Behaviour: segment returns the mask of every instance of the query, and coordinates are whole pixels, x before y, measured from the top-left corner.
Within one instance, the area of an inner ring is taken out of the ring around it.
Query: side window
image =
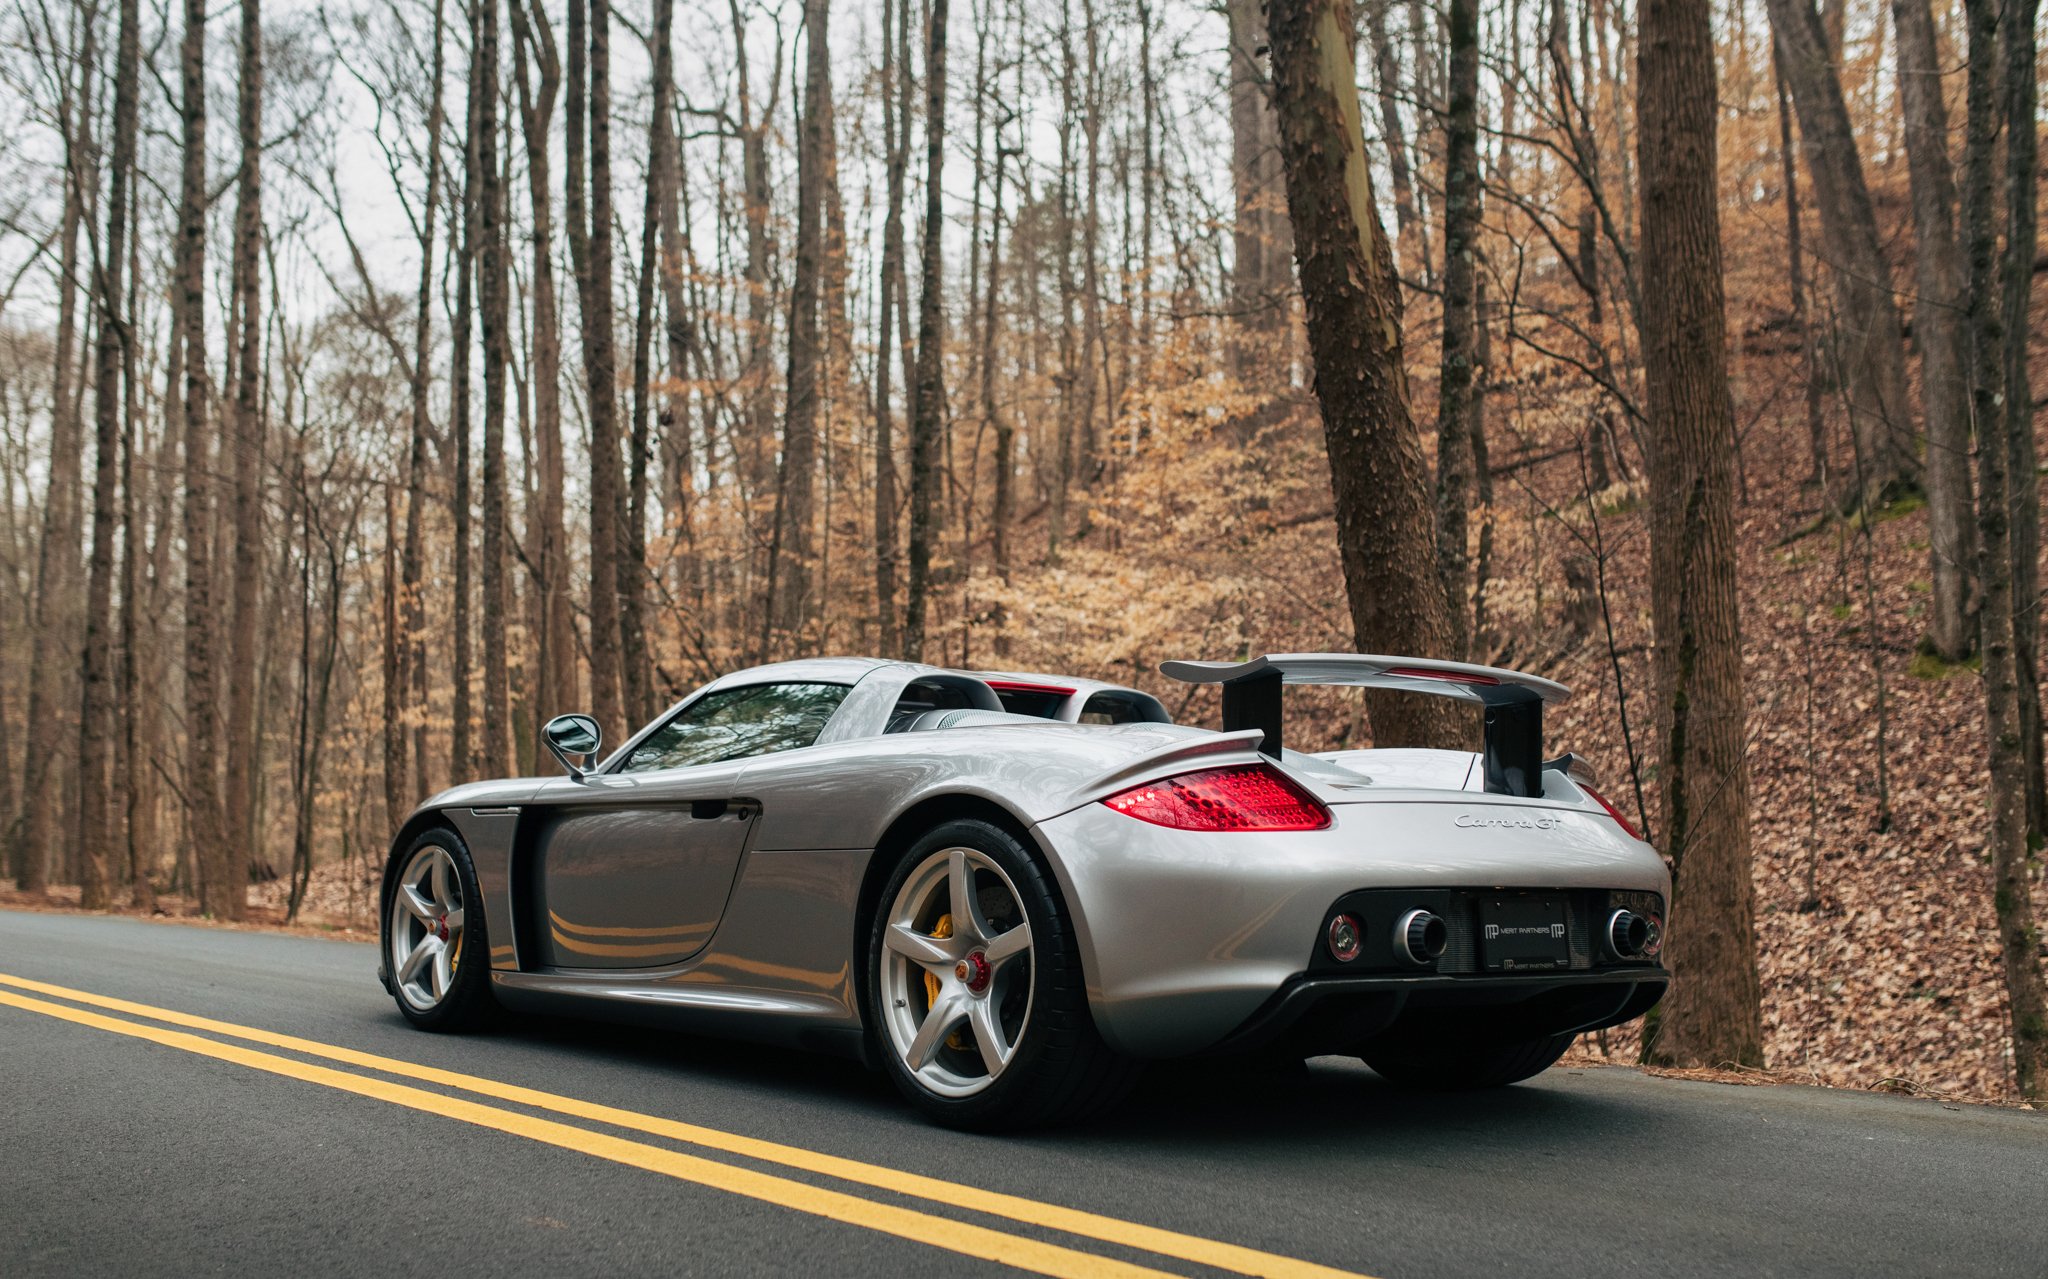
[[[675,768],[757,756],[812,745],[850,689],[845,684],[781,683],[734,688],[709,694],[688,705],[638,745],[619,771],[625,773]]]

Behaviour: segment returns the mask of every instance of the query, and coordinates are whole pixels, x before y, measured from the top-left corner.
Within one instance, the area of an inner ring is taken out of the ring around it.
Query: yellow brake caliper
[[[941,986],[939,977],[928,970],[923,974],[928,1000],[928,1007],[935,1006],[939,998]],[[936,939],[947,939],[953,935],[953,920],[948,912],[939,918],[930,936]],[[947,1037],[946,1046],[956,1050],[964,1050],[966,1046],[960,1031],[956,1030]]]

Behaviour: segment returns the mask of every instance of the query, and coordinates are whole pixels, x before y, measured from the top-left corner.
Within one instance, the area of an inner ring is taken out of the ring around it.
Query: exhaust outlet
[[[1647,951],[1651,935],[1650,923],[1646,918],[1626,909],[1615,910],[1608,918],[1605,937],[1609,948],[1617,957],[1625,959],[1643,958]]]
[[[1396,955],[1417,966],[1430,966],[1445,952],[1448,941],[1448,926],[1441,917],[1429,911],[1417,909],[1402,915],[1395,925],[1393,942]]]

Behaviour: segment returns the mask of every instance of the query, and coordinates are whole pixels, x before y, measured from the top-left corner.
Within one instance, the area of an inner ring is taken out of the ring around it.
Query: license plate
[[[1481,898],[1479,914],[1483,968],[1489,971],[1543,971],[1569,968],[1570,957],[1565,904],[1562,898]]]

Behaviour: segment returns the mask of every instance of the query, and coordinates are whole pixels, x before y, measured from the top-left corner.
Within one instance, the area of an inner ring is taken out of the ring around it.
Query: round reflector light
[[[1329,952],[1339,962],[1350,962],[1358,958],[1362,948],[1362,933],[1357,921],[1349,914],[1339,914],[1330,922],[1326,940]]]

